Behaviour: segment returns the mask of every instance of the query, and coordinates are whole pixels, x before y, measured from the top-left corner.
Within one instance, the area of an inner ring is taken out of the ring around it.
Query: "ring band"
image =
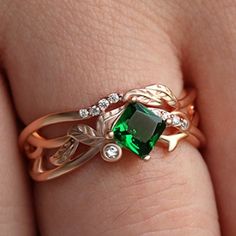
[[[199,119],[198,114],[194,109],[194,101],[196,97],[196,92],[192,89],[183,91],[181,96],[178,100],[169,88],[163,85],[153,85],[140,89],[134,89],[129,91],[124,94],[113,93],[106,97],[98,101],[98,103],[88,108],[83,108],[78,111],[73,111],[50,114],[36,120],[27,126],[20,135],[19,140],[20,147],[25,153],[30,160],[30,174],[33,179],[37,181],[44,181],[58,177],[77,168],[91,159],[100,152],[101,156],[105,161],[112,162],[118,161],[122,156],[122,149],[124,148],[129,150],[144,160],[150,160],[150,153],[156,144],[167,146],[168,151],[173,151],[179,142],[184,139],[196,147],[204,144],[205,140],[203,135],[198,128]],[[49,139],[44,137],[40,134],[40,130],[45,127],[60,123],[71,122],[75,123],[67,132],[65,135]],[[95,127],[89,126],[86,121],[96,119]]]

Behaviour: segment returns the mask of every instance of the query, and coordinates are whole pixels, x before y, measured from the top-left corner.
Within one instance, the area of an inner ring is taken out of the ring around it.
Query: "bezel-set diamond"
[[[112,162],[118,161],[121,157],[122,153],[122,150],[120,146],[114,143],[107,143],[107,144],[103,146],[101,154],[102,154],[102,157],[105,161]]]
[[[111,146],[107,146],[104,151],[105,151],[106,155],[110,158],[116,158],[117,157],[119,153],[118,148],[113,145],[109,145]]]

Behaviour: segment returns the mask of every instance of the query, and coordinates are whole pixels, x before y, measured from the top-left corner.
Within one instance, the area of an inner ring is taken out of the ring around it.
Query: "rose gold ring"
[[[180,98],[176,98],[170,89],[163,85],[153,85],[140,89],[134,89],[129,91],[124,94],[114,93],[98,101],[98,103],[88,108],[83,108],[77,111],[73,111],[50,114],[36,120],[27,126],[20,135],[19,140],[20,146],[30,161],[30,174],[35,181],[43,181],[55,178],[74,170],[100,153],[103,160],[110,162],[118,161],[122,156],[122,149],[125,148],[134,153],[144,160],[149,160],[152,149],[157,145],[162,145],[168,149],[168,151],[173,151],[177,145],[182,139],[187,141],[196,147],[204,144],[205,140],[203,135],[197,127],[199,121],[198,114],[194,109],[194,101],[196,97],[196,92],[192,89],[184,90]],[[41,130],[46,127],[57,124],[65,123],[66,122],[72,123],[71,128],[62,136],[51,138],[47,138],[43,136]],[[89,126],[87,121],[94,122],[94,127]]]

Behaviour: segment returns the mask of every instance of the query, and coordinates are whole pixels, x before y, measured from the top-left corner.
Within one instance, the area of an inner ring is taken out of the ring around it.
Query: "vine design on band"
[[[132,100],[135,101],[142,103],[148,106],[150,106],[159,107],[163,105],[163,102],[166,102],[169,106],[173,107],[177,107],[178,102],[176,98],[170,89],[163,85],[152,85],[142,89],[136,89],[128,91],[124,96],[123,100],[126,101]]]
[[[124,105],[109,112],[105,112],[98,117],[97,126],[97,130],[89,126],[84,124],[80,124],[73,127],[69,130],[67,135],[71,138],[53,155],[50,158],[51,163],[57,166],[63,165],[65,163],[71,160],[77,150],[80,143],[89,146],[98,146],[104,160],[111,162],[119,160],[121,156],[121,153],[117,153],[116,157],[110,158],[106,156],[104,148],[109,144],[121,152],[121,150],[114,141],[112,133],[112,127],[117,119],[120,117],[126,106]],[[162,85],[153,85],[147,87],[143,89],[135,89],[130,91],[125,94],[123,98],[123,102],[127,103],[132,102],[138,102],[150,106],[150,109],[155,113],[160,114],[160,109],[157,108],[167,105],[172,108],[169,118],[176,114],[175,111],[178,106],[178,102],[176,98],[170,90],[166,86]],[[181,129],[180,126],[175,126],[177,132],[173,134],[162,134],[159,141],[168,145],[168,150],[173,151],[177,145],[179,141],[187,136],[186,130]],[[188,120],[187,116],[179,113],[183,119]],[[150,159],[150,156],[146,156],[145,160]],[[168,126],[173,127],[170,122]]]
[[[185,91],[180,99],[176,98],[170,89],[163,85],[152,85],[144,88],[131,90],[122,95],[113,94],[108,96],[110,102],[104,101],[107,99],[102,99],[103,103],[99,103],[103,107],[97,115],[87,115],[87,109],[80,109],[84,112],[71,111],[67,112],[49,114],[35,121],[23,130],[20,136],[20,145],[23,149],[31,162],[30,174],[34,180],[41,181],[55,178],[75,169],[87,162],[99,153],[105,161],[112,162],[119,160],[122,156],[122,150],[123,146],[117,140],[114,131],[118,122],[129,107],[137,105],[143,108],[149,115],[154,114],[157,120],[154,122],[164,122],[164,133],[162,130],[157,143],[167,146],[169,151],[173,151],[176,147],[180,140],[185,139],[197,147],[204,142],[204,137],[197,127],[198,123],[198,117],[194,110],[193,102],[196,96],[194,90]],[[48,139],[42,136],[39,131],[42,128],[54,124],[64,123],[62,122],[77,122],[67,132],[65,135]],[[95,127],[91,127],[87,122],[82,122],[90,119],[94,119],[97,116]],[[145,160],[150,159],[149,152],[141,157]],[[108,104],[110,109],[115,105],[116,107],[108,111]]]

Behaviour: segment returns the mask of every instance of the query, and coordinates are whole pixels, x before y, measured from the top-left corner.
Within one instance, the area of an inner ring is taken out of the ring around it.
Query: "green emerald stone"
[[[139,103],[130,103],[126,108],[118,120],[114,125],[112,129],[114,133],[114,138],[117,144],[130,150],[134,153],[143,158],[149,154],[155,145],[166,126],[165,121],[160,117],[155,114],[149,109],[143,105]]]

